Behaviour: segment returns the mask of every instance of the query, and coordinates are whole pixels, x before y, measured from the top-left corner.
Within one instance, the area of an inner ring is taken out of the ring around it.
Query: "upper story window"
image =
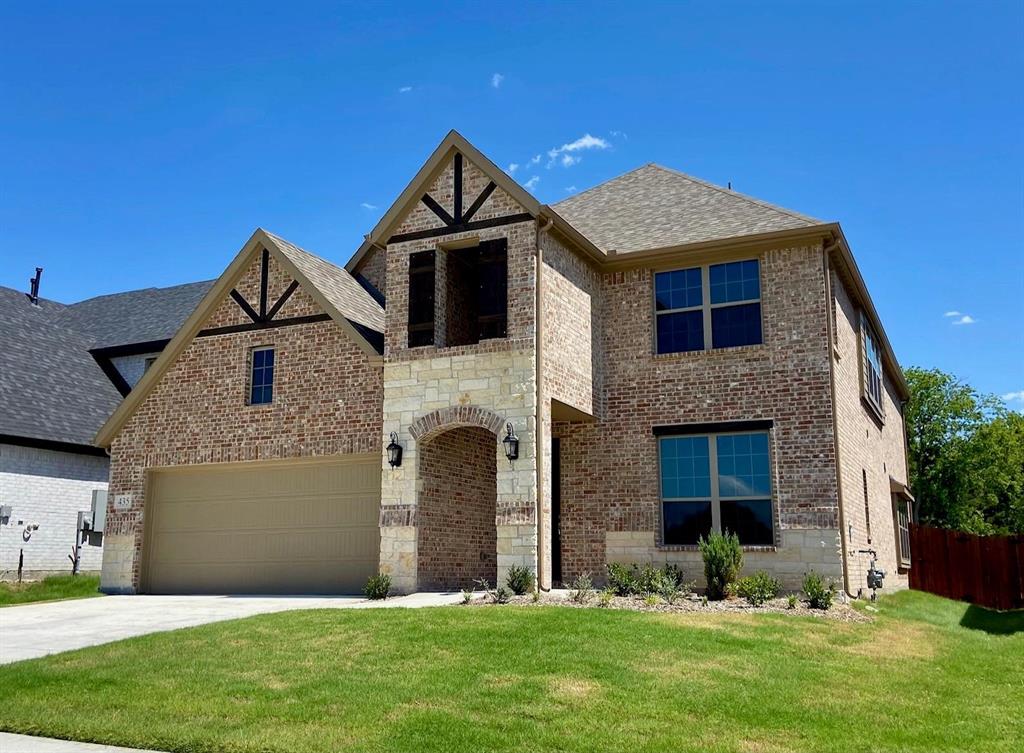
[[[269,346],[254,348],[251,352],[251,367],[249,405],[270,404],[273,399],[274,369],[275,355],[274,348]]]
[[[863,371],[862,384],[864,397],[881,414],[883,410],[882,392],[883,388],[881,354],[878,338],[865,317],[862,313],[862,351]]]
[[[762,343],[759,262],[755,259],[655,273],[656,345],[658,354],[700,350],[732,347]]]
[[[428,345],[451,346],[474,344],[487,339],[507,337],[507,243],[505,239],[497,239],[466,248],[421,252],[411,255],[409,271],[409,348]]]
[[[767,432],[664,437],[660,439],[660,467],[663,533],[662,540],[665,545],[693,545],[713,530],[735,532],[743,545],[773,545],[772,490]]]

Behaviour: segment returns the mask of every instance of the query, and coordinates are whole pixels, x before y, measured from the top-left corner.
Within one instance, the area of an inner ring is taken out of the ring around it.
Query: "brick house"
[[[905,531],[909,512],[903,414],[908,389],[839,225],[807,217],[649,164],[552,206],[541,204],[455,131],[444,139],[343,269],[258,229],[96,437],[111,453],[111,490],[103,568],[103,589],[113,592],[341,592],[358,590],[377,569],[390,573],[397,591],[457,588],[481,578],[502,581],[513,564],[532,568],[544,589],[588,572],[600,580],[608,561],[676,563],[698,578],[697,537],[715,528],[739,533],[748,569],[765,568],[794,589],[809,568],[833,577],[853,595],[863,588],[869,548],[877,550],[890,587],[904,586],[910,561]]]

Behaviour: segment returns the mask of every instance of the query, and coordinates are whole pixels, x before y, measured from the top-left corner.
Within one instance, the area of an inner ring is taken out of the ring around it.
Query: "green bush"
[[[523,595],[532,590],[534,585],[534,576],[532,571],[525,567],[513,565],[509,570],[506,581],[508,587],[515,595]]]
[[[634,564],[632,568],[622,563],[609,563],[607,566],[607,575],[608,587],[618,596],[628,596],[636,593],[636,579],[634,575],[636,568]]]
[[[723,534],[713,531],[707,538],[701,537],[698,544],[704,563],[704,571],[707,583],[707,598],[717,600],[725,597],[730,584],[734,583],[738,574],[742,567],[743,557],[739,540],[736,534],[727,532]]]
[[[389,575],[384,573],[380,573],[370,577],[364,589],[364,594],[368,599],[375,600],[379,600],[386,599],[390,593],[391,585],[391,579]]]
[[[610,607],[613,599],[616,594],[614,590],[610,588],[607,588],[598,593],[598,606],[605,608]]]
[[[510,601],[512,594],[510,590],[504,586],[500,586],[493,592],[492,597],[495,603],[501,604],[505,604]]]
[[[790,594],[787,598],[787,608],[792,610],[796,608],[798,604],[798,597],[794,594]]]
[[[754,606],[760,606],[777,596],[781,588],[781,583],[763,570],[759,570],[752,575],[740,579],[737,583],[737,593]]]
[[[813,570],[804,575],[803,592],[807,595],[810,607],[814,609],[827,610],[831,607],[836,591],[835,583],[824,578]]]

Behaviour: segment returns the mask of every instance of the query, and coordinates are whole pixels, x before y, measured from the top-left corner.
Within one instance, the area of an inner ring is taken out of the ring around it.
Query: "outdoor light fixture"
[[[387,445],[386,449],[388,457],[388,461],[392,468],[398,467],[401,465],[402,453],[402,448],[397,441],[397,433],[391,431],[390,438],[391,442]]]
[[[504,446],[505,452],[510,464],[518,458],[519,450],[519,439],[515,434],[512,424],[509,422],[506,426],[506,436],[502,441]]]

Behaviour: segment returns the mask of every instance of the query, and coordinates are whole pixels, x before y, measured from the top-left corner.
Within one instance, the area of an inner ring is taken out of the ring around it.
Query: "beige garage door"
[[[380,464],[377,456],[352,456],[340,461],[248,463],[150,471],[145,552],[144,589],[151,593],[300,593],[323,594],[360,592],[371,574],[377,572],[379,553]]]

